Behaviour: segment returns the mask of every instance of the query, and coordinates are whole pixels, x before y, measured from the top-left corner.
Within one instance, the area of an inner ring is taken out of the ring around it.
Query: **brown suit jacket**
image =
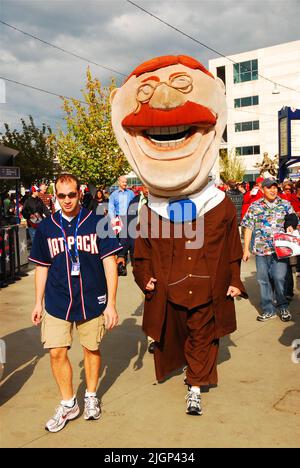
[[[212,296],[212,303],[215,316],[215,339],[235,331],[236,327],[234,300],[226,295],[229,285],[236,286],[242,291],[242,297],[248,297],[240,277],[240,264],[242,256],[242,248],[237,223],[236,211],[232,202],[226,197],[221,203],[204,215],[204,255],[211,280]],[[160,342],[164,323],[168,296],[168,289],[169,279],[173,277],[172,271],[174,248],[174,240],[171,234],[167,239],[162,234],[163,230],[167,230],[170,222],[160,217],[147,206],[143,206],[140,215],[140,223],[137,228],[140,231],[135,243],[133,272],[135,280],[145,295],[145,301],[143,323],[143,329],[147,335]],[[155,290],[149,293],[144,289],[151,276],[157,279]],[[182,284],[180,290],[184,296],[188,293],[186,285]],[[181,253],[188,255],[187,251]]]

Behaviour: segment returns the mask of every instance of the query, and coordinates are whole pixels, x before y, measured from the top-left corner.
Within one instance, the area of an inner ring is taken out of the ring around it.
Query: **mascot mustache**
[[[217,117],[206,107],[199,104],[188,101],[183,105],[175,108],[162,110],[150,107],[148,103],[142,105],[141,109],[137,114],[131,113],[124,118],[121,125],[126,128],[142,128],[144,129],[154,127],[165,127],[185,125],[207,127],[214,126],[216,123]]]

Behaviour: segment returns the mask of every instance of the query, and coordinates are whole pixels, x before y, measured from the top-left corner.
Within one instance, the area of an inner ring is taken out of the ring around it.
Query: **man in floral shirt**
[[[289,202],[278,197],[278,185],[276,181],[272,179],[265,179],[262,184],[263,197],[252,203],[244,217],[241,225],[245,228],[243,260],[246,261],[250,258],[250,246],[252,235],[254,240],[253,245],[252,252],[256,257],[257,279],[260,287],[262,314],[256,318],[260,321],[265,321],[276,317],[276,310],[274,304],[274,292],[279,311],[279,315],[282,321],[287,321],[291,320],[291,314],[288,309],[288,301],[284,293],[284,288],[287,269],[288,259],[278,259],[275,253],[273,242],[273,236],[275,232],[284,232],[284,222],[287,215],[295,212]],[[294,228],[287,227],[288,232]]]

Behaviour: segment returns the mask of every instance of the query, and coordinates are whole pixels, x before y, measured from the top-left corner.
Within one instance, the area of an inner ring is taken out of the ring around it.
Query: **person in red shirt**
[[[245,192],[243,202],[241,214],[241,218],[242,220],[249,207],[253,202],[259,199],[263,196],[263,193],[261,189],[262,183],[264,179],[263,177],[258,177],[254,186],[251,191]]]
[[[296,193],[295,194],[295,198],[297,199],[298,205],[297,204],[298,209],[294,208],[298,217],[300,216],[300,181],[299,179],[295,185],[295,189]]]
[[[293,185],[291,181],[287,180],[282,183],[282,191],[279,195],[281,198],[291,202],[291,200],[293,192]]]
[[[300,199],[294,191],[293,183],[289,181],[285,181],[283,184],[282,188],[283,192],[279,194],[280,197],[285,200],[289,201],[292,206],[297,214],[300,212]]]

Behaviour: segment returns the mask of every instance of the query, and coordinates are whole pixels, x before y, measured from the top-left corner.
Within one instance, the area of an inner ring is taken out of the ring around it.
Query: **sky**
[[[155,56],[170,54],[183,54],[193,56],[208,67],[208,60],[220,56],[177,32],[124,0],[0,0],[0,20],[87,59],[114,70],[120,74],[114,73],[94,64],[90,64],[92,75],[97,76],[104,86],[109,82],[111,76],[117,78],[118,85],[138,64]],[[300,11],[300,0],[134,0],[138,5],[223,55],[230,55],[300,39],[299,25]],[[88,62],[76,58],[27,36],[0,23],[0,76],[62,95],[81,98]],[[0,103],[0,131],[3,131],[3,123],[7,122],[11,128],[20,128],[20,119],[32,115],[37,125],[50,124],[54,131],[64,123],[61,102],[59,98],[6,81],[6,103]]]

